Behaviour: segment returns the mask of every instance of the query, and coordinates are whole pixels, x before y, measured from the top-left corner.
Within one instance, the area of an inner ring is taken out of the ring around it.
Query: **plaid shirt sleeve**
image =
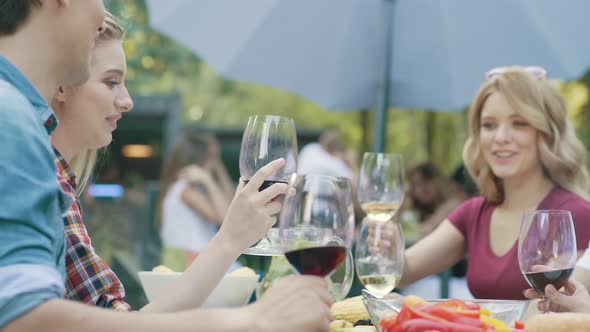
[[[131,311],[131,307],[125,301],[125,293],[123,285],[108,265],[97,254],[92,246],[90,238],[82,221],[82,212],[75,191],[75,183],[71,171],[61,156],[56,153],[57,176],[62,189],[73,197],[74,201],[63,217],[66,242],[66,298],[90,304],[101,307],[110,308],[120,311]]]

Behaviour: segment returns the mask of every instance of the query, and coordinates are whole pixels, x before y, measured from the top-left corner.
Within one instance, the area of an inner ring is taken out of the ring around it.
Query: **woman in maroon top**
[[[446,269],[468,254],[467,283],[475,298],[524,299],[523,290],[530,288],[520,272],[517,254],[517,242],[523,212],[536,209],[553,209],[570,210],[573,216],[577,238],[577,247],[582,254],[590,239],[590,204],[587,200],[588,177],[585,150],[568,119],[565,104],[559,93],[545,78],[545,71],[541,68],[530,68],[513,67],[496,69],[489,72],[474,101],[470,113],[470,133],[463,152],[463,159],[470,173],[476,182],[482,195],[466,202],[454,210],[447,219],[432,233],[406,251],[406,261],[401,286]],[[574,274],[587,288],[590,284],[590,280],[580,278]],[[387,241],[382,241],[382,245],[387,245]]]

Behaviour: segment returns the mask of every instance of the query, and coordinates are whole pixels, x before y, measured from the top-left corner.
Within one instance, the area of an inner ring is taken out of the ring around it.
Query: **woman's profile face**
[[[495,92],[488,97],[482,109],[480,119],[480,147],[483,158],[497,177],[504,180],[512,178],[518,178],[542,171],[538,148],[539,135],[537,130],[513,108],[502,94]]]
[[[58,130],[64,130],[72,140],[76,140],[85,148],[99,148],[108,145],[112,139],[112,133],[117,127],[117,123],[124,113],[132,109],[133,103],[125,86],[124,81],[126,70],[126,61],[121,42],[116,40],[101,43],[94,48],[90,77],[87,82],[77,87],[71,87],[65,88],[65,99],[61,108],[56,110],[59,122]]]

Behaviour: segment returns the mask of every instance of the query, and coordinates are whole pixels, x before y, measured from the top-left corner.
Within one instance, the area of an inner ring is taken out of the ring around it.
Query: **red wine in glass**
[[[328,275],[342,263],[346,257],[346,248],[342,246],[323,246],[321,247],[311,247],[293,250],[285,253],[286,258],[300,274],[320,276],[324,277]]]
[[[525,273],[524,276],[527,280],[531,286],[541,293],[544,293],[546,286],[550,284],[554,286],[558,291],[564,285],[573,273],[573,268],[566,268],[568,269],[552,270],[541,272]]]
[[[524,213],[518,240],[518,259],[521,272],[531,287],[544,294],[546,286],[550,284],[559,289],[566,283],[572,274],[577,258],[577,248],[575,230],[571,212],[566,210],[538,210]]]

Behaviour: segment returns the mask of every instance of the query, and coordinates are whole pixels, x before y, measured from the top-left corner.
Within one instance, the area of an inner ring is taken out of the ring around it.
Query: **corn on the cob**
[[[361,295],[356,297],[351,298],[338,302],[337,302],[332,305],[331,312],[335,319],[344,320],[353,323],[357,322],[359,320],[368,319],[369,317],[368,313],[362,301]]]

